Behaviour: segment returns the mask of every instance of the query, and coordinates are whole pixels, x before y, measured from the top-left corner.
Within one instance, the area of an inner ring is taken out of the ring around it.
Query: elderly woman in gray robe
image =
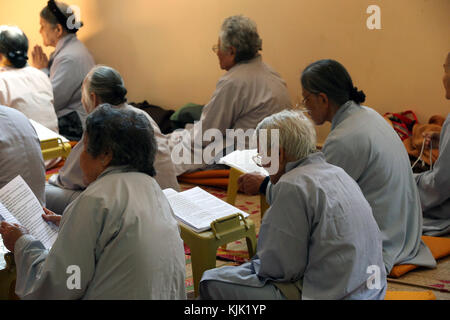
[[[212,48],[218,57],[220,68],[227,71],[219,80],[210,101],[204,107],[199,121],[194,124],[192,128],[176,131],[169,136],[177,177],[183,173],[212,167],[223,155],[223,150],[232,151],[234,147],[234,138],[222,139],[226,134],[227,129],[254,130],[259,122],[266,117],[291,106],[290,98],[285,82],[280,75],[264,62],[259,52],[262,48],[262,41],[258,34],[256,24],[248,18],[243,16],[231,16],[223,21],[217,44]],[[214,131],[216,140],[212,142],[210,138],[203,139],[207,130]],[[208,146],[209,151],[204,152]]]
[[[59,133],[68,139],[74,141],[79,141],[82,135],[86,113],[82,106],[81,99],[81,86],[84,79],[91,68],[95,65],[94,60],[84,44],[79,41],[76,35],[76,33],[83,24],[72,17],[74,14],[67,4],[50,0],[47,6],[43,8],[40,14],[40,23],[41,27],[40,32],[43,39],[44,46],[55,47],[55,50],[48,59],[41,47],[37,45],[33,49],[32,54],[33,66],[49,74],[53,89],[54,97],[54,106],[58,119]]]
[[[158,126],[148,113],[144,111],[127,104],[126,96],[127,92],[122,78],[118,72],[114,69],[106,66],[96,66],[88,73],[83,84],[83,105],[89,115],[95,108],[104,103],[112,104],[114,108],[130,110],[144,115],[152,125],[157,143],[157,150],[155,162],[156,175],[155,178],[162,189],[169,188],[179,190],[179,186],[175,174],[170,155],[170,151],[166,139],[161,132]],[[80,166],[80,155],[84,147],[84,143],[82,139],[72,150],[58,174],[50,177],[49,182],[46,186],[47,207],[58,214],[63,214],[66,207],[73,200],[86,188],[86,184],[82,181],[82,174]]]
[[[322,150],[328,162],[341,168],[357,182],[367,200],[371,205],[374,217],[382,233],[384,263],[388,275],[395,264],[411,264],[433,268],[437,265],[429,249],[421,239],[423,218],[419,195],[410,165],[409,157],[399,137],[390,125],[375,110],[361,105],[365,100],[365,95],[355,87],[349,73],[339,62],[332,60],[319,60],[306,67],[301,76],[303,103],[316,125],[321,125],[325,122],[331,122],[331,130],[325,142]],[[264,184],[264,177],[248,176],[241,179],[241,188],[253,193],[255,189],[270,194],[271,187],[267,177]]]
[[[417,174],[415,176],[420,195],[424,218],[423,227],[423,233],[427,235],[436,236],[440,236],[450,233],[450,114],[448,114],[441,130],[440,135],[425,133],[425,138],[429,145],[433,145],[439,147],[439,156],[432,170]],[[444,71],[443,82],[446,93],[446,99],[450,100],[450,53],[448,53],[444,66]]]
[[[279,168],[269,176],[272,183],[272,193],[268,200],[271,206],[265,214],[259,233],[256,256],[249,262],[237,267],[225,267],[209,270],[205,272],[200,283],[200,297],[204,299],[335,299],[383,299],[386,291],[386,274],[383,263],[381,234],[368,204],[356,182],[340,168],[326,162],[323,154],[315,150],[315,132],[312,123],[300,113],[292,111],[284,111],[263,120],[256,129],[258,136],[262,130],[266,130],[269,137],[278,129],[279,135],[279,151],[274,146],[270,153],[279,154]],[[273,141],[269,139],[266,143],[259,141],[258,149],[261,155],[261,161],[266,166],[270,166],[262,149],[273,147]]]
[[[0,230],[6,248],[13,252],[17,270],[16,293],[21,299],[185,299],[185,261],[183,244],[174,215],[166,198],[153,177],[156,173],[153,164],[156,152],[156,143],[151,125],[144,115],[128,110],[117,110],[108,105],[102,105],[87,118],[83,150],[80,157],[83,179],[88,187],[67,209],[63,217],[46,210],[43,219],[59,225],[58,235],[50,250],[46,250],[42,243],[26,232],[22,227],[2,222]]]

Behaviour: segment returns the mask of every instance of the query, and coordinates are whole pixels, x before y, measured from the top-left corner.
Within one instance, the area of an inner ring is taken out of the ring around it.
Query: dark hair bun
[[[116,84],[115,93],[116,97],[123,101],[124,103],[126,100],[125,98],[127,94],[127,89],[121,84],[117,85]]]
[[[27,53],[19,50],[14,52],[12,51],[7,54],[9,60],[15,68],[20,68],[24,67],[27,63],[28,58]]]
[[[354,87],[351,91],[349,97],[351,101],[352,99],[355,103],[359,104],[364,102],[366,97],[366,96],[362,90],[360,91],[359,92],[357,87]]]

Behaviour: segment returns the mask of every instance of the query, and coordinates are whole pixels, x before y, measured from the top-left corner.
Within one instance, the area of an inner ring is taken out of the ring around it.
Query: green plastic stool
[[[192,270],[194,286],[194,293],[197,298],[199,283],[205,270],[216,268],[216,254],[219,247],[240,239],[246,238],[247,247],[250,259],[256,252],[256,235],[254,222],[249,219],[245,219],[242,214],[238,213],[216,220],[211,223],[211,230],[198,233],[180,222],[181,237],[190,249],[191,253]]]

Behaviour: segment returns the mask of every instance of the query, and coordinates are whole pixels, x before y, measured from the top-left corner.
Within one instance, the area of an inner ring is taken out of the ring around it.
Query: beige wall
[[[78,34],[92,52],[97,62],[115,67],[122,73],[129,91],[129,101],[147,101],[154,104],[175,109],[187,102],[206,103],[213,91],[217,80],[223,73],[218,67],[217,58],[210,49],[216,43],[219,29],[224,18],[236,14],[244,14],[256,21],[263,43],[263,59],[275,68],[287,82],[294,103],[300,93],[299,76],[302,69],[309,63],[322,58],[333,58],[344,64],[352,76],[357,87],[364,90],[367,96],[366,105],[373,107],[381,113],[413,109],[422,122],[427,121],[430,115],[437,114],[447,115],[450,105],[445,99],[442,85],[443,61],[450,48],[449,0],[216,0],[70,0],[69,4],[80,6],[85,27]],[[16,24],[26,32],[32,45],[42,43],[38,30],[39,11],[47,2],[43,0],[0,0],[0,24]],[[366,26],[367,7],[372,4],[380,5],[382,30],[368,30]],[[319,140],[323,140],[329,129],[328,125],[318,128]]]

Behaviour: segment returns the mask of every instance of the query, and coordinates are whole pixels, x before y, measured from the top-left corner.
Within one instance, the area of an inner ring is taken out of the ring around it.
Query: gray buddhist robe
[[[432,268],[436,266],[436,262],[428,248],[421,239],[422,231],[422,212],[419,195],[412,172],[408,155],[398,135],[388,123],[373,109],[358,105],[351,100],[339,108],[332,121],[331,131],[326,140],[322,150],[328,162],[344,169],[358,184],[367,200],[371,205],[374,217],[382,233],[384,262],[388,274],[395,264],[413,264]]]
[[[84,147],[84,139],[81,139],[72,150],[58,174],[51,176],[48,184],[46,184],[45,190],[47,201],[47,208],[58,214],[62,214],[69,203],[73,201],[86,187],[86,185],[83,180],[83,174],[80,166],[79,159]],[[148,113],[125,103],[115,108],[131,110],[144,115],[149,121],[153,127],[158,149],[155,159],[154,166],[157,173],[155,178],[162,189],[171,188],[178,191],[180,190],[178,182],[176,177],[174,167],[170,155],[170,150],[165,137],[161,132],[158,126]]]
[[[423,233],[427,235],[434,236],[444,235],[450,233],[450,113],[446,119],[441,130],[439,146],[439,156],[432,170],[415,175],[415,177],[419,191],[424,218],[423,225]]]
[[[270,207],[264,216],[259,233],[256,256],[249,262],[237,267],[225,267],[209,270],[204,273],[200,285],[200,297],[206,299],[284,299],[274,287],[279,283],[296,283],[301,292],[301,299],[383,299],[387,285],[382,253],[382,243],[381,234],[372,214],[372,210],[355,181],[345,173],[342,169],[326,163],[323,154],[318,152],[302,160],[286,164],[286,172],[272,188]],[[374,283],[368,279],[373,276],[377,279]]]
[[[84,44],[80,42],[75,34],[69,34],[59,40],[54,51],[50,56],[48,69],[43,69],[43,71],[49,72],[50,79],[52,84],[54,96],[54,106],[56,113],[59,118],[75,110],[80,118],[81,122],[84,128],[84,123],[87,116],[81,102],[81,89],[83,81],[87,74],[95,65],[94,60]]]
[[[178,225],[168,202],[155,180],[150,176],[121,167],[107,168],[75,201],[70,204],[62,218],[57,239],[50,250],[45,250],[42,244],[30,235],[24,235],[16,242],[14,255],[17,268],[16,293],[21,299],[185,299],[185,260],[183,242],[180,236]],[[66,283],[73,284],[77,282],[71,276],[77,274],[73,271],[67,272],[70,265],[79,267],[79,288],[69,289]]]
[[[45,206],[45,195],[44,191],[45,181],[45,166],[40,145],[39,139],[34,128],[25,115],[19,111],[5,106],[0,106],[0,188],[7,184],[18,175],[21,175],[33,192],[41,204]]]
[[[262,61],[262,56],[257,56],[251,60],[238,63],[220,78],[211,99],[203,108],[200,120],[191,128],[175,132],[169,135],[171,151],[177,144],[181,143],[180,152],[176,147],[175,152],[179,154],[183,153],[193,155],[195,146],[201,153],[207,145],[209,149],[215,149],[222,150],[228,147],[233,148],[233,141],[226,143],[219,142],[215,144],[208,139],[204,142],[202,138],[207,129],[216,129],[225,137],[227,129],[240,129],[244,130],[254,129],[261,120],[268,116],[291,106],[290,97],[285,82],[278,73]],[[202,168],[219,160],[216,151],[207,152],[215,159],[209,162],[203,160],[200,154],[200,163],[175,163],[176,175]]]

